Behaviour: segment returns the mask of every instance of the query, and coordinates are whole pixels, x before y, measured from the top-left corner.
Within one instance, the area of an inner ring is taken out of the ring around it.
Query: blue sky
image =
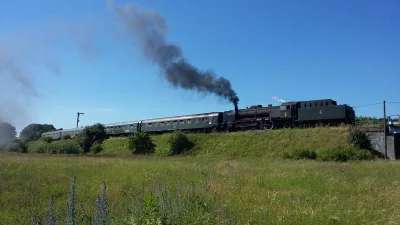
[[[374,1],[314,1],[238,1],[153,0],[129,1],[114,0],[114,4],[134,3],[152,8],[164,17],[169,27],[167,41],[180,45],[187,60],[201,70],[212,69],[218,75],[229,79],[240,99],[239,108],[256,104],[280,104],[271,98],[277,96],[287,101],[331,98],[342,104],[356,106],[380,103],[384,100],[391,102],[400,102],[400,44],[400,2],[396,0]],[[85,126],[98,122],[105,123],[215,111],[232,110],[232,104],[212,95],[207,96],[194,92],[174,88],[160,76],[158,68],[146,60],[132,43],[129,36],[120,29],[105,0],[87,0],[29,1],[16,0],[3,2],[0,11],[0,41],[11,36],[10,49],[17,51],[20,39],[25,43],[36,43],[26,36],[19,33],[28,30],[29,34],[41,34],[47,32],[46,27],[61,22],[67,24],[94,24],[93,43],[96,54],[88,57],[79,55],[67,38],[44,51],[41,44],[35,50],[18,53],[27,57],[33,78],[39,95],[30,99],[27,114],[17,126],[18,131],[30,123],[49,123],[59,128],[71,128],[76,126],[76,113],[80,111],[85,113],[81,118],[80,125]],[[382,116],[382,105],[356,108],[356,114],[369,116]],[[387,115],[400,114],[400,104],[387,103]],[[51,74],[45,65],[49,60],[57,64],[60,74]],[[68,31],[72,37],[74,32]]]

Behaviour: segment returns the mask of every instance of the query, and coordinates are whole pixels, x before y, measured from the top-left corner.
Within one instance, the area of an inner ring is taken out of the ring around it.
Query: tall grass
[[[69,194],[69,200],[67,204],[67,214],[64,218],[62,215],[56,215],[54,207],[54,197],[52,194],[47,214],[39,215],[35,214],[30,211],[31,216],[30,225],[56,225],[61,224],[68,225],[87,224],[100,225],[123,224],[216,224],[217,220],[210,211],[211,207],[201,194],[201,190],[204,191],[204,186],[197,186],[192,183],[185,189],[179,180],[176,189],[165,186],[158,185],[155,190],[145,190],[145,188],[137,195],[129,194],[125,191],[122,192],[126,200],[125,205],[126,211],[122,212],[121,211],[115,212],[116,215],[111,214],[106,193],[107,187],[103,181],[102,196],[96,195],[95,201],[93,205],[94,215],[88,215],[83,208],[79,211],[76,189],[76,176],[74,176],[72,182]]]
[[[6,153],[0,153],[0,220],[2,224],[28,224],[35,214],[37,221],[48,219],[51,195],[53,195],[53,213],[61,225],[68,215],[68,205],[75,205],[79,224],[93,224],[95,218],[110,218],[113,224],[131,224],[142,221],[180,221],[184,224],[203,224],[205,220],[212,224],[378,224],[393,224],[400,219],[400,191],[399,187],[400,173],[400,163],[396,161],[374,161],[335,163],[310,160],[298,161],[257,157],[204,157],[200,156],[170,157],[151,156],[103,157]],[[75,198],[70,198],[72,180],[75,175]],[[107,211],[101,210],[103,202],[108,210],[108,217],[102,216]],[[107,197],[105,201],[101,200],[105,189]],[[76,204],[70,204],[70,199],[76,199]],[[170,196],[169,200],[163,200],[166,196]],[[187,215],[181,220],[179,215]]]

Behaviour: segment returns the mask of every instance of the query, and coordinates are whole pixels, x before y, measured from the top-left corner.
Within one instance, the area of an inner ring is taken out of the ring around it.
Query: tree
[[[84,153],[86,153],[90,151],[90,147],[95,143],[101,144],[108,136],[105,129],[104,125],[100,124],[101,123],[97,123],[91,126],[85,127],[83,131],[77,135],[77,138],[78,142]]]
[[[147,133],[141,133],[137,132],[133,134],[135,135],[130,136],[129,139],[128,146],[129,150],[133,153],[140,154],[149,154],[154,153],[156,145],[153,142],[149,134]]]
[[[10,124],[6,122],[0,122],[0,149],[2,149],[16,137],[16,128]]]
[[[20,137],[23,137],[29,140],[36,140],[41,137],[42,134],[46,132],[55,131],[56,129],[53,125],[49,124],[36,124],[32,123],[24,128],[20,133]]]

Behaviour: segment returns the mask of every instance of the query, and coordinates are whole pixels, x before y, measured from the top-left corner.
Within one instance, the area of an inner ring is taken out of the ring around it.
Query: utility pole
[[[387,159],[388,158],[387,153],[387,132],[386,117],[386,102],[384,99],[383,103],[384,117],[384,141],[385,155],[385,159]]]
[[[79,119],[80,115],[84,115],[84,113],[82,113],[78,112],[77,115],[77,123],[76,128],[78,128]]]

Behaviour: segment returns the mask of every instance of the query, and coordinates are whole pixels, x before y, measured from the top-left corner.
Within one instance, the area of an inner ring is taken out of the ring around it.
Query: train
[[[313,127],[319,125],[337,126],[338,125],[355,125],[355,113],[354,108],[346,104],[337,105],[337,101],[330,99],[317,99],[319,100],[285,102],[275,106],[271,104],[266,106],[260,105],[254,105],[241,109],[235,107],[231,110],[220,112],[213,112],[151,119],[103,124],[107,133],[111,136],[118,136],[131,135],[137,132],[145,132],[153,134],[157,134],[171,132],[178,130],[189,133],[204,132],[231,132],[251,130],[259,130],[288,129],[298,127]],[[67,135],[72,136],[81,132],[84,128],[82,127],[69,129],[52,131],[43,133],[42,136],[52,137],[54,139],[59,139]]]

